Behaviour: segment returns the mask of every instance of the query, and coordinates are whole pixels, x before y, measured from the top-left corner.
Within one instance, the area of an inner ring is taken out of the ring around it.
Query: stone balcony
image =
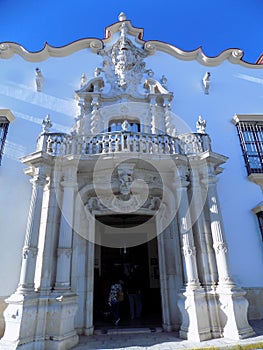
[[[111,132],[101,133],[97,135],[73,135],[62,133],[45,133],[40,135],[37,148],[38,151],[43,151],[53,156],[58,156],[75,155],[80,156],[93,155],[108,154],[124,152],[129,152],[162,155],[174,155],[178,154],[185,155],[193,155],[205,152],[211,150],[211,144],[209,135],[198,133],[191,133],[181,134],[175,137],[164,134],[150,134],[138,132],[124,131]]]

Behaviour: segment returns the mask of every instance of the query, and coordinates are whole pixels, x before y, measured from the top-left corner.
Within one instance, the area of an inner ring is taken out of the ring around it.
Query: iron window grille
[[[262,239],[263,241],[263,212],[261,211],[256,214],[257,216],[260,230]]]
[[[236,124],[237,128],[243,155],[248,175],[255,173],[263,173],[263,122],[251,121],[243,121]]]
[[[10,121],[9,123],[9,121],[6,117],[0,116],[0,166],[1,164],[2,159],[5,143],[7,134]]]

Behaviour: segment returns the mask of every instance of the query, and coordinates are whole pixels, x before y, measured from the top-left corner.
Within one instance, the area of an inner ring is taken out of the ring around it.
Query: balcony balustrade
[[[96,135],[71,135],[63,133],[48,133],[42,136],[46,137],[46,142],[43,143],[43,151],[51,155],[56,156],[76,155],[80,156],[106,154],[122,152],[130,152],[152,154],[172,155],[175,154],[192,155],[204,152],[211,149],[209,136],[206,134],[192,133],[182,134],[175,137],[163,134],[149,134],[137,132],[122,131],[102,133]]]

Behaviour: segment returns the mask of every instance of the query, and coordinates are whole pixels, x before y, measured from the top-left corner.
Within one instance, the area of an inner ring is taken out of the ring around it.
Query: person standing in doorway
[[[116,282],[112,283],[109,294],[108,305],[109,303],[110,308],[114,323],[117,327],[120,321],[119,308],[119,304],[123,299],[123,290],[121,285],[119,281],[114,281]]]
[[[130,311],[130,315],[132,321],[136,318],[140,318],[141,317],[142,307],[141,290],[139,280],[135,274],[131,273],[127,282],[127,292],[129,301]]]

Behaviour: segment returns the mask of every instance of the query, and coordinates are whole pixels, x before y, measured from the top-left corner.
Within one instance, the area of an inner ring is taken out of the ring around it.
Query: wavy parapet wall
[[[126,20],[126,17],[122,12],[119,16],[119,21],[104,29],[106,34],[104,39],[92,38],[86,38],[75,41],[67,45],[60,47],[55,47],[46,43],[42,50],[35,52],[28,51],[22,46],[16,43],[10,42],[6,42],[0,43],[0,59],[6,59],[10,58],[15,54],[19,55],[29,62],[40,62],[52,57],[64,57],[81,50],[89,48],[96,53],[111,41],[114,34],[120,31],[124,21],[128,34],[135,37],[136,42],[144,47],[149,54],[158,51],[164,52],[181,60],[189,61],[194,60],[205,66],[216,66],[227,60],[234,64],[238,64],[242,66],[250,68],[261,69],[263,64],[263,56],[262,54],[255,64],[246,62],[242,59],[244,54],[243,51],[237,48],[231,48],[223,51],[218,56],[212,57],[206,56],[200,47],[192,51],[185,51],[180,49],[175,46],[165,42],[157,41],[143,41],[143,35],[144,29],[133,27],[130,21]]]

